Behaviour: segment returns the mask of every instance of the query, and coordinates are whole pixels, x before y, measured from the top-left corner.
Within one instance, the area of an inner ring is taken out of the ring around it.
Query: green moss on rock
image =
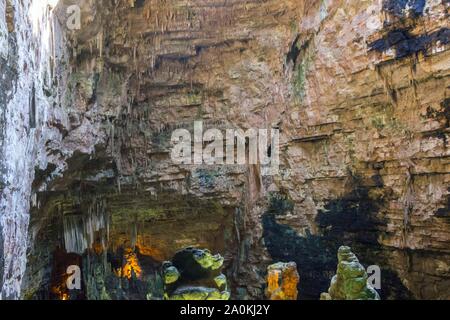
[[[214,278],[215,283],[217,287],[221,290],[226,290],[227,288],[227,279],[225,275],[224,274],[220,274],[220,275]]]
[[[180,274],[178,270],[178,269],[173,266],[168,266],[170,267],[165,268],[163,272],[164,283],[167,284],[171,284],[176,282],[180,278]]]
[[[205,250],[189,247],[176,253],[172,261],[165,262],[162,267],[162,272],[165,283],[165,292],[164,296],[166,300],[227,300],[231,297],[228,288],[227,279],[225,275],[220,272],[224,262],[224,258],[220,254],[212,255],[209,250]]]
[[[183,287],[176,290],[173,294],[168,297],[169,300],[224,300],[228,300],[230,296],[228,292],[225,291],[221,292],[218,289],[202,287]]]

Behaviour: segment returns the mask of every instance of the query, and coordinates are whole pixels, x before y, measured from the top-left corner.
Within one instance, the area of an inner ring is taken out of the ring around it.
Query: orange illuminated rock
[[[271,300],[296,300],[298,293],[297,286],[300,279],[297,270],[297,265],[293,262],[288,263],[277,263],[269,266],[268,269],[267,282],[266,297]]]
[[[116,275],[129,279],[133,278],[133,274],[137,279],[141,276],[142,270],[139,264],[138,258],[132,249],[126,249],[125,251],[124,258],[125,262],[122,268],[120,268],[116,271]]]

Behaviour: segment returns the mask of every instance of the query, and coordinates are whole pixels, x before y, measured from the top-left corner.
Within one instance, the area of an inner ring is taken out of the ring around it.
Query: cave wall
[[[1,72],[9,79],[1,83],[2,89],[17,86],[13,99],[0,93],[1,142],[2,156],[2,221],[14,221],[21,233],[11,234],[9,223],[0,224],[4,241],[2,257],[9,271],[1,273],[15,285],[13,297],[18,295],[22,285],[22,297],[37,298],[52,285],[52,266],[58,249],[78,251],[100,244],[102,253],[117,254],[123,248],[136,246],[144,256],[159,261],[167,258],[177,249],[187,245],[205,246],[226,256],[226,273],[232,284],[233,298],[263,298],[265,270],[272,261],[296,261],[300,271],[300,298],[317,299],[335,271],[337,246],[350,244],[364,265],[377,264],[382,268],[382,298],[449,298],[450,266],[448,130],[449,82],[448,20],[449,2],[445,0],[390,1],[296,0],[202,0],[90,1],[60,0],[51,11],[39,16],[42,22],[51,21],[53,54],[30,51],[20,32],[5,32],[6,20],[0,13]],[[201,118],[206,126],[224,128],[279,128],[281,133],[281,169],[278,175],[261,178],[259,166],[235,166],[175,165],[170,159],[170,135],[175,128],[192,128],[193,121]],[[67,30],[67,8],[74,4],[81,6],[81,30]],[[23,255],[28,245],[28,263],[10,268],[12,256]],[[30,3],[2,0],[0,4],[11,3],[16,12],[25,13]],[[41,63],[26,63],[29,72],[18,72],[24,65],[22,56],[32,60],[39,56]],[[18,19],[13,25],[32,31],[32,23]],[[90,295],[101,299],[104,283],[99,283]],[[4,137],[15,127],[23,132],[12,140]],[[19,121],[7,113],[8,108],[23,111]],[[27,160],[23,167],[16,166],[11,156]],[[39,115],[35,126],[28,120],[30,112]],[[37,96],[35,102],[28,98],[33,86]],[[10,185],[21,185],[16,189],[3,182],[9,173]],[[72,233],[83,235],[81,240],[73,241]],[[42,34],[37,43],[49,43]],[[33,144],[24,142],[33,133]],[[26,180],[18,172],[28,172]],[[6,60],[6,53],[17,57]]]
[[[0,229],[1,283],[0,299],[16,299],[20,297],[22,280],[26,268],[28,239],[29,212],[32,199],[32,183],[34,179],[35,167],[46,167],[48,156],[45,144],[48,140],[60,140],[58,133],[50,124],[64,113],[58,100],[59,91],[59,82],[64,75],[63,66],[55,63],[63,56],[65,48],[61,40],[62,33],[51,12],[51,1],[29,1],[1,0],[0,5],[0,72],[1,76],[0,93],[0,148]]]
[[[249,17],[242,9],[244,3],[214,5],[147,2],[144,7],[121,3],[114,4],[98,2],[87,2],[82,8],[83,28],[68,35],[72,52],[70,60],[71,71],[67,81],[67,94],[63,103],[68,114],[69,123],[58,123],[58,128],[64,136],[62,142],[48,141],[48,151],[57,162],[36,172],[34,187],[38,191],[35,204],[31,211],[31,233],[33,237],[29,256],[30,260],[24,282],[24,296],[34,298],[41,296],[40,287],[50,286],[51,263],[54,252],[59,246],[72,251],[84,247],[85,240],[90,245],[97,233],[108,229],[108,239],[103,241],[105,252],[117,251],[124,247],[136,247],[139,252],[158,261],[170,258],[174,251],[189,245],[203,246],[225,255],[228,272],[236,274],[237,267],[235,262],[240,239],[236,233],[243,211],[248,204],[247,190],[256,178],[246,166],[216,167],[174,165],[170,159],[170,134],[176,128],[191,127],[194,120],[205,119],[205,126],[231,126],[227,113],[218,111],[231,104],[239,114],[237,97],[229,97],[223,91],[238,90],[247,79],[248,66],[241,63],[239,56],[246,52],[248,33],[229,21],[238,11],[237,20],[246,21]],[[100,221],[97,228],[75,232],[83,235],[80,244],[71,245],[67,239],[73,231],[63,224],[66,217],[90,221],[90,206],[104,201],[108,224],[106,228]],[[66,7],[74,2],[60,2],[56,11],[62,21]],[[252,49],[247,58],[259,68],[265,69]],[[256,89],[269,97],[272,83],[263,83]],[[224,88],[219,77],[233,77],[235,83]],[[233,35],[233,39],[222,39],[220,34],[226,31]],[[227,76],[228,68],[236,65],[236,72]],[[59,175],[59,162],[67,165]],[[249,10],[256,11],[256,4],[250,2]],[[271,75],[269,71],[263,69],[265,78],[269,79]],[[216,15],[224,15],[222,22]],[[112,14],[118,19],[109,19]],[[212,77],[212,68],[217,75]]]
[[[351,244],[365,265],[376,264],[382,268],[382,298],[449,298],[449,254],[448,199],[449,195],[448,134],[449,54],[448,1],[322,1],[311,8],[300,24],[295,46],[292,73],[294,95],[301,98],[285,118],[286,150],[283,154],[287,177],[278,179],[280,189],[293,203],[293,208],[283,215],[267,215],[269,249],[278,259],[297,260],[301,278],[312,278],[324,285],[335,264],[335,252],[339,244]],[[306,279],[304,290],[316,297],[319,288],[310,288]],[[285,239],[286,235],[299,243],[294,247]]]

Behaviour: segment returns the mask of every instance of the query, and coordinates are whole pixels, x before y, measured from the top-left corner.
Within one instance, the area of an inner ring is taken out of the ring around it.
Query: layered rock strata
[[[287,0],[201,0],[89,1],[61,0],[42,11],[35,30],[28,18],[29,7],[39,1],[2,0],[0,10],[1,93],[1,230],[0,235],[3,298],[44,298],[52,286],[52,266],[57,249],[81,257],[85,274],[104,273],[105,283],[94,284],[87,276],[88,295],[100,299],[104,287],[116,286],[114,270],[122,267],[123,251],[133,250],[147,275],[182,248],[192,244],[219,252],[225,257],[224,267],[234,298],[263,298],[266,267],[276,261],[296,261],[300,275],[299,298],[316,299],[327,289],[337,262],[335,252],[342,244],[350,245],[363,262],[382,267],[382,298],[450,298],[450,265],[448,113],[449,103],[449,2],[444,0],[399,1]],[[177,165],[170,158],[172,132],[179,127],[192,130],[194,120],[203,120],[204,128],[280,129],[280,174],[263,178],[260,165]],[[81,30],[67,30],[67,8],[77,4],[81,10]],[[112,268],[102,268],[94,253],[107,260]],[[52,36],[44,36],[47,26],[52,24]],[[121,291],[114,297],[124,297],[132,291]],[[148,289],[136,289],[140,298]]]

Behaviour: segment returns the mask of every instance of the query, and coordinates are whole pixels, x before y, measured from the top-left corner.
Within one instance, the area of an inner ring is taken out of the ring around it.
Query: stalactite
[[[380,79],[382,80],[385,92],[386,92],[387,96],[391,102],[392,105],[395,106],[397,105],[397,94],[395,90],[391,87],[390,82],[387,76],[383,73],[382,68],[381,66],[377,66],[376,69],[376,71]]]
[[[91,204],[87,207],[87,212],[79,214],[74,214],[64,215],[63,221],[64,235],[64,240],[65,248],[68,253],[74,253],[83,254],[88,249],[92,248],[96,239],[95,234],[102,230],[107,230],[109,222],[105,208],[105,201],[102,199],[98,199],[94,197],[90,200]],[[106,244],[108,239],[101,239],[101,242]]]
[[[101,30],[97,36],[97,49],[99,52],[100,59],[101,58],[103,58],[103,30]]]

